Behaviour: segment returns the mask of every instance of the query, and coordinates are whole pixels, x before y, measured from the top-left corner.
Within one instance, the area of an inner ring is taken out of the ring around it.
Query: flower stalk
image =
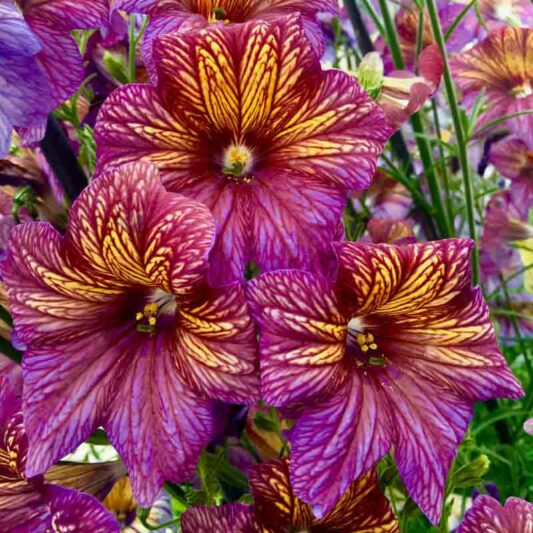
[[[444,67],[443,76],[446,94],[451,113],[454,130],[456,138],[459,158],[463,179],[469,235],[475,244],[472,255],[472,281],[475,286],[479,283],[479,251],[477,239],[477,230],[475,220],[475,209],[472,178],[468,161],[467,144],[461,121],[460,113],[457,101],[457,97],[454,83],[451,75],[445,40],[442,31],[435,2],[434,0],[426,0],[427,10],[435,40],[440,50],[442,56]]]

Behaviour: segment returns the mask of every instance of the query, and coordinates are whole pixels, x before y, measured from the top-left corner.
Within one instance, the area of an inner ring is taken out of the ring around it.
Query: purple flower
[[[49,531],[90,531],[96,533],[119,533],[119,526],[113,516],[92,496],[47,483],[42,475],[30,477],[25,474],[27,447],[27,439],[22,421],[21,399],[10,381],[3,374],[0,378],[0,528],[4,531],[15,531],[19,533],[45,533]]]
[[[151,17],[143,40],[143,55],[148,68],[154,80],[158,77],[154,66],[153,49],[155,38],[178,31],[185,33],[215,25],[225,26],[235,23],[242,23],[252,21],[266,21],[275,22],[294,14],[301,15],[306,36],[320,56],[324,48],[322,28],[317,18],[317,13],[326,13],[336,16],[339,10],[337,0],[252,0],[236,2],[232,0],[197,0],[193,1],[183,0],[117,0],[116,7],[127,12],[146,13]]]
[[[310,506],[298,498],[292,487],[289,474],[289,458],[260,464],[250,472],[250,483],[254,499],[254,507],[240,504],[233,504],[216,507],[210,506],[193,506],[182,515],[182,533],[283,533],[313,531],[319,532],[360,533],[368,532],[399,533],[399,524],[387,500],[381,491],[376,473],[373,470],[364,474],[352,483],[335,508],[324,517],[315,517]]]
[[[54,106],[54,102],[50,95],[45,73],[38,59],[38,55],[41,50],[41,44],[26,23],[14,3],[10,0],[0,0],[0,159],[8,153],[10,145],[13,127],[30,127],[37,123],[45,121],[48,114]]]
[[[144,158],[158,165],[166,188],[202,202],[210,208],[218,225],[218,238],[212,253],[212,273],[219,282],[243,277],[246,264],[253,260],[262,271],[284,267],[323,269],[331,263],[331,241],[334,236],[349,190],[367,188],[375,168],[377,158],[390,133],[383,114],[351,76],[339,71],[322,71],[318,59],[307,42],[299,19],[295,17],[275,23],[255,22],[189,33],[177,33],[159,38],[155,51],[158,86],[136,84],[119,88],[105,102],[99,115],[95,132],[98,148],[98,167]]]
[[[521,499],[514,497],[507,498],[504,507],[495,499],[487,495],[483,495],[476,498],[472,506],[466,513],[463,521],[459,527],[458,533],[526,533],[530,532],[533,522],[533,504]]]
[[[259,325],[262,395],[267,404],[287,409],[298,419],[289,436],[291,444],[291,480],[296,496],[311,504],[319,516],[327,514],[355,478],[368,470],[392,449],[401,476],[412,498],[434,524],[439,520],[448,469],[472,417],[473,403],[495,397],[520,398],[524,393],[498,349],[491,320],[479,288],[470,287],[470,251],[473,243],[461,238],[401,246],[337,243],[339,271],[335,282],[302,271],[288,270],[263,274],[249,283],[249,298],[253,315]]]
[[[493,31],[481,42],[469,50],[457,55],[451,59],[451,66],[455,80],[463,95],[463,101],[466,106],[471,106],[481,91],[485,91],[487,108],[481,115],[477,125],[478,129],[503,116],[529,110],[533,108],[533,40],[533,29],[508,27]],[[504,123],[511,131],[522,138],[529,146],[533,145],[533,115],[526,114],[509,119]]]
[[[84,190],[72,208],[64,237],[47,223],[35,222],[19,225],[11,232],[5,279],[15,328],[26,349],[23,360],[24,380],[24,417],[29,440],[28,475],[40,474],[86,439],[101,425],[127,466],[136,499],[143,508],[152,504],[165,480],[184,481],[193,475],[199,453],[211,438],[214,421],[214,400],[251,404],[257,399],[256,346],[254,330],[247,308],[243,289],[238,283],[217,289],[206,284],[207,260],[214,237],[214,220],[205,206],[179,195],[164,191],[156,168],[146,162],[121,166],[100,176]]]

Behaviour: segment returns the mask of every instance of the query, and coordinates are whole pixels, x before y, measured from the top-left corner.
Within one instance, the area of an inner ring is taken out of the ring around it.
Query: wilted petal
[[[491,497],[486,495],[481,495],[475,499],[473,505],[467,512],[463,521],[458,529],[458,533],[478,533],[481,531],[488,531],[496,533],[530,533],[533,522],[533,504],[521,499],[513,497],[507,499],[504,506],[501,506],[498,501]]]
[[[248,283],[248,292],[252,314],[259,326],[260,336],[262,395],[269,405],[280,406],[297,403],[305,404],[336,390],[346,378],[347,371],[342,364],[347,327],[346,322],[338,309],[337,299],[326,280],[301,271],[285,271],[264,274]]]
[[[256,522],[252,508],[250,506],[236,503],[217,507],[211,506],[194,506],[190,508],[182,515],[181,524],[183,533],[261,533],[261,530]]]

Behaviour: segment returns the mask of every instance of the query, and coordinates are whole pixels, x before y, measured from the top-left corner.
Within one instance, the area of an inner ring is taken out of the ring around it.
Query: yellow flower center
[[[365,332],[363,322],[360,318],[354,317],[348,322],[348,334],[356,343],[362,353],[367,356],[366,362],[356,361],[357,366],[365,366],[368,364],[372,366],[384,366],[387,361],[385,355],[381,352],[373,334]]]
[[[243,179],[240,181],[251,181],[251,177],[247,177],[246,174],[252,169],[253,159],[252,151],[244,145],[240,144],[236,144],[229,147],[224,154],[223,168],[223,172],[225,175],[237,177]]]
[[[511,94],[516,98],[524,98],[529,96],[533,94],[533,88],[529,80],[525,80],[522,84],[515,87],[511,90]]]
[[[150,301],[144,305],[142,311],[137,312],[135,317],[137,322],[136,328],[138,332],[147,333],[154,333],[158,319],[164,314],[173,314],[175,311],[177,303],[173,295],[159,289],[155,289],[150,297]]]

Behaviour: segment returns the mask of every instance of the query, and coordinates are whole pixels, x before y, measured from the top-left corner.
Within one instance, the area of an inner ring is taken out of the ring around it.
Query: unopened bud
[[[364,56],[358,68],[357,74],[357,78],[362,87],[366,90],[373,99],[376,99],[380,92],[383,83],[384,73],[384,64],[378,52],[370,52]]]
[[[457,470],[453,477],[453,488],[469,488],[480,484],[483,478],[489,470],[490,464],[490,460],[486,455],[482,454],[468,464]]]

